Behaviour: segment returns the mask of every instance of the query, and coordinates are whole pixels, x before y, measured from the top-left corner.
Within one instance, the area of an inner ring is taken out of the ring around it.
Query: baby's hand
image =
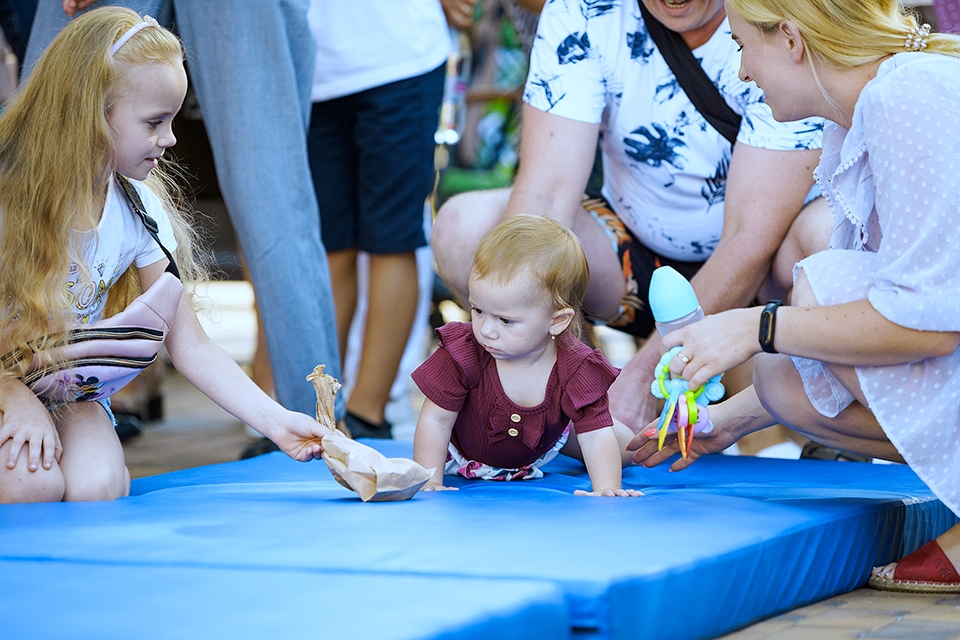
[[[441,483],[433,482],[432,481],[426,483],[421,489],[422,492],[443,491],[454,490],[458,490],[458,487],[445,486]]]
[[[608,489],[600,491],[592,491],[576,490],[573,495],[580,496],[607,497],[640,497],[644,495],[642,492],[630,489]]]

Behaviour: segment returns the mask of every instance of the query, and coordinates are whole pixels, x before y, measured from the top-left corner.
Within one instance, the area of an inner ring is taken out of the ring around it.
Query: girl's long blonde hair
[[[571,326],[574,333],[578,336],[583,316],[583,302],[589,282],[589,269],[585,253],[579,240],[570,230],[548,217],[532,215],[517,215],[508,217],[487,234],[477,249],[472,268],[472,274],[479,278],[491,278],[500,283],[509,282],[520,275],[529,274],[541,285],[547,298],[556,310],[571,308],[576,314]]]
[[[104,7],[89,12],[68,24],[49,45],[30,76],[0,116],[0,336],[2,349],[25,348],[29,340],[66,328],[70,321],[65,279],[71,260],[76,260],[82,251],[72,230],[93,229],[98,223],[106,187],[116,167],[114,144],[107,115],[123,94],[127,76],[140,64],[182,62],[185,51],[176,36],[161,27],[142,28],[111,57],[110,46],[142,19],[134,11],[117,7]],[[165,203],[178,244],[176,259],[184,279],[195,281],[204,275],[194,256],[196,237],[181,205],[182,199],[168,166],[161,166],[145,181]],[[134,267],[113,287],[108,308],[122,308],[138,292],[139,282]]]
[[[848,68],[874,62],[890,55],[906,51],[907,38],[918,31],[919,26],[916,14],[902,6],[898,0],[727,0],[731,9],[762,31],[768,33],[777,29],[781,21],[790,21],[797,25],[806,50],[816,59],[834,68]],[[932,33],[927,37],[924,51],[960,57],[960,37],[949,34]]]

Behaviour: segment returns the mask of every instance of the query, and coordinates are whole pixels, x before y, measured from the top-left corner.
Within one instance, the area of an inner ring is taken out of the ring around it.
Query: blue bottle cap
[[[669,322],[679,319],[696,311],[699,305],[695,292],[689,282],[673,268],[668,266],[656,268],[652,276],[649,291],[649,303],[656,322]]]

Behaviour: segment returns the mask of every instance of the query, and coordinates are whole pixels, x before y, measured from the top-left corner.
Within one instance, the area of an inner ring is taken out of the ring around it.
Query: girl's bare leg
[[[58,502],[64,498],[64,479],[59,466],[55,461],[50,469],[44,469],[42,465],[35,471],[29,471],[27,459],[28,453],[25,447],[21,449],[16,466],[11,471],[4,463],[8,458],[13,441],[7,440],[0,448],[0,497],[0,504],[9,503]]]
[[[55,419],[60,435],[63,451],[60,462],[64,485],[63,501],[87,501],[112,500],[129,495],[130,476],[125,464],[123,450],[110,419],[102,406],[96,402],[80,402],[65,407]]]

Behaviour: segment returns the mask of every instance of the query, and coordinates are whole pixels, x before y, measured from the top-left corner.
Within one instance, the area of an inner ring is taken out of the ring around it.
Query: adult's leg
[[[761,302],[776,299],[789,302],[793,283],[793,266],[805,258],[828,248],[830,236],[833,229],[833,213],[823,197],[818,197],[803,207],[791,226],[783,242],[775,255],[769,276],[761,286],[758,297]]]
[[[416,315],[419,289],[416,253],[410,252],[385,254],[370,254],[370,268],[368,306],[356,383],[346,405],[350,412],[375,425],[382,424],[384,417],[384,410]]]
[[[442,206],[434,223],[431,241],[439,275],[461,303],[466,301],[469,275],[476,250],[485,235],[504,218],[510,196],[509,188],[460,194]],[[593,317],[610,320],[619,314],[621,301],[625,292],[624,277],[615,248],[605,231],[589,213],[581,209],[575,219],[572,230],[580,240],[588,260],[591,278],[585,300],[585,307],[590,309]]]
[[[346,357],[348,336],[353,319],[355,315],[358,301],[359,278],[358,271],[358,251],[354,249],[346,249],[328,252],[328,260],[331,276],[336,313],[336,323],[342,367],[342,359]]]
[[[123,450],[109,416],[98,402],[80,402],[66,406],[55,419],[60,435],[63,451],[60,462],[65,488],[63,499],[67,501],[89,501],[112,500],[129,495],[130,476],[125,464]]]
[[[174,0],[177,24],[188,51],[190,70],[211,143],[220,186],[251,275],[266,334],[278,400],[288,408],[311,414],[315,409],[316,395],[305,377],[318,364],[325,363],[329,374],[340,378],[340,362],[329,270],[320,232],[319,212],[310,172],[306,141],[315,50],[306,15],[308,0],[277,0],[244,4],[241,10],[225,10],[219,3]],[[337,417],[343,416],[343,399],[337,396]]]

